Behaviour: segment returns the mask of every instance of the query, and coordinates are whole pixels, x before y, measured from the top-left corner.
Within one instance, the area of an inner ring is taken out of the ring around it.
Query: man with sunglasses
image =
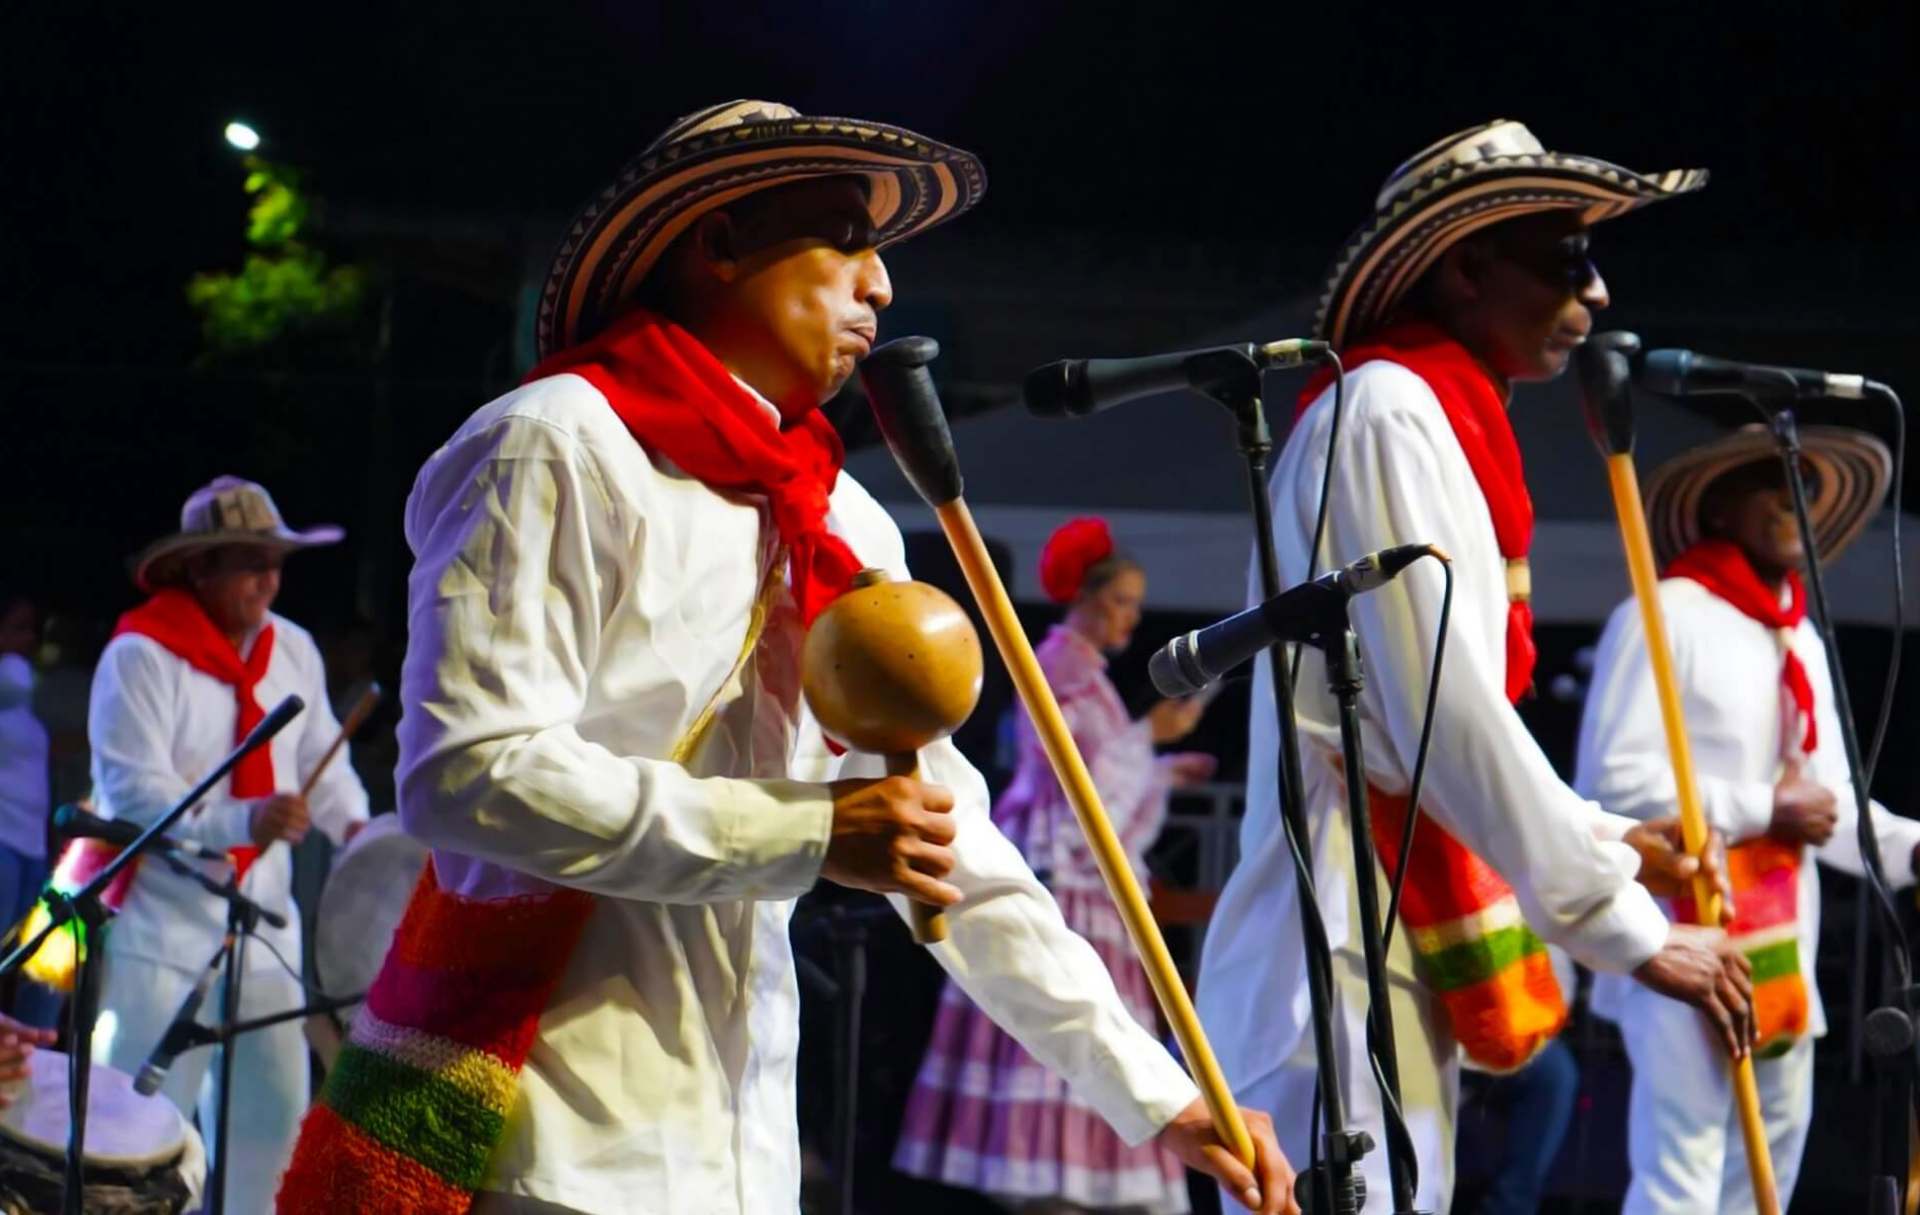
[[[541,362],[520,389],[482,408],[424,465],[408,504],[405,530],[415,554],[398,773],[402,823],[434,848],[433,860],[304,1136],[279,1198],[282,1212],[388,1209],[396,1178],[444,1210],[749,1215],[797,1210],[800,1178],[795,1086],[799,1004],[787,928],[793,901],[818,879],[949,908],[950,939],[932,952],[972,997],[1134,1144],[1153,1138],[1228,1185],[1241,1209],[1293,1211],[1289,1171],[1263,1115],[1251,1118],[1258,1159],[1247,1169],[1217,1142],[1193,1084],[1120,1000],[1105,969],[988,818],[985,782],[947,741],[921,752],[921,779],[886,777],[877,757],[834,753],[800,698],[799,657],[806,626],[866,566],[906,576],[898,528],[841,466],[840,442],[820,411],[868,353],[893,290],[879,251],[971,206],[985,184],[974,157],[886,124],[804,116],[769,102],[718,105],[677,122],[570,228],[541,304]]]
[[[298,1008],[307,1000],[296,969],[302,957],[300,918],[292,896],[292,846],[316,828],[341,844],[368,818],[367,793],[344,756],[319,770],[340,729],[330,710],[322,654],[307,631],[273,611],[288,553],[341,540],[338,527],[289,530],[262,485],[221,476],[192,494],[181,511],[181,530],[150,545],[133,562],[134,581],[149,598],[122,616],[93,674],[88,721],[94,796],[99,813],[145,826],[166,811],[234,748],[273,706],[292,693],[306,702],[302,715],[244,760],[170,832],[227,855],[227,861],[194,861],[216,882],[236,874],[243,894],[286,919],[282,927],[262,922],[245,950],[240,1015],[247,1019]],[[155,858],[141,858],[106,937],[100,1022],[93,1042],[96,1058],[131,1075],[149,1058],[222,941],[227,921],[226,902]],[[308,1050],[298,1021],[287,1021],[235,1039],[225,1210],[265,1211],[310,1098]],[[192,1050],[173,1061],[160,1091],[211,1133],[217,1089],[216,1050]],[[97,841],[75,840],[71,863],[83,867],[101,855]],[[309,794],[299,792],[317,770],[321,773]],[[206,1003],[219,1008],[217,988]]]
[[[1746,1050],[1749,986],[1745,962],[1716,930],[1668,924],[1647,890],[1676,891],[1698,865],[1678,852],[1677,822],[1643,823],[1606,814],[1561,782],[1512,705],[1530,688],[1534,660],[1528,558],[1533,514],[1507,409],[1514,384],[1557,377],[1610,298],[1587,253],[1593,223],[1702,185],[1700,171],[1645,177],[1590,159],[1547,152],[1520,123],[1492,122],[1437,142],[1393,173],[1375,211],[1336,260],[1316,327],[1347,361],[1344,415],[1335,447],[1330,375],[1310,382],[1270,484],[1279,562],[1287,582],[1396,544],[1430,543],[1450,554],[1458,587],[1398,928],[1386,959],[1402,1107],[1418,1164],[1417,1206],[1449,1209],[1460,1053],[1498,1072],[1520,1068],[1557,1033],[1567,1013],[1542,937],[1594,969],[1625,974],[1707,1011],[1723,1050]],[[1302,909],[1276,792],[1279,737],[1268,665],[1256,668],[1242,859],[1222,895],[1205,945],[1199,1007],[1239,1099],[1272,1113],[1292,1159],[1315,1153],[1316,1066],[1302,938],[1273,925],[1298,922]],[[1367,1050],[1367,996],[1336,715],[1322,655],[1305,650],[1296,687],[1306,813],[1317,900],[1333,948],[1332,1009],[1346,1113],[1379,1146],[1363,1160],[1368,1191],[1388,1195],[1385,1116]],[[1358,875],[1371,883],[1393,873],[1410,816],[1405,799],[1419,741],[1445,583],[1438,563],[1419,561],[1393,583],[1348,605],[1366,678],[1360,704],[1374,843],[1385,872]],[[1327,485],[1325,537],[1315,548],[1323,482]]]

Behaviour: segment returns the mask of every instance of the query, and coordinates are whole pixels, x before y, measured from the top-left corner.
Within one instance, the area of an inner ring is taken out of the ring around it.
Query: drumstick
[[[301,786],[300,795],[303,799],[310,795],[330,763],[364,722],[381,698],[382,690],[377,681],[371,683],[352,708],[341,726],[340,731],[320,760]]]
[[[860,369],[883,436],[910,483],[935,512],[1083,832],[1110,895],[1114,899],[1157,1000],[1206,1103],[1216,1134],[1244,1165],[1254,1165],[1253,1143],[1188,995],[1092,779],[963,498],[957,456],[926,365],[939,353],[932,338],[912,337],[892,341],[871,354]]]
[[[1708,831],[1697,785],[1679,689],[1659,598],[1652,548],[1633,457],[1633,425],[1629,387],[1629,357],[1639,350],[1639,340],[1631,334],[1613,333],[1595,336],[1578,355],[1589,428],[1605,460],[1628,569],[1643,624],[1676,785],[1684,848],[1690,856],[1701,857],[1708,842]],[[1780,1215],[1777,1188],[1750,1050],[1733,1064],[1738,1109],[1754,1195],[1761,1215]],[[1703,867],[1693,879],[1694,901],[1702,924],[1721,925],[1725,910]]]

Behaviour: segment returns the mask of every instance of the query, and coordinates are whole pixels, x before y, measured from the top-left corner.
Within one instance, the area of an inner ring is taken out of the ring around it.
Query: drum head
[[[177,1108],[164,1095],[142,1096],[133,1091],[131,1076],[109,1066],[95,1062],[90,1075],[85,1159],[88,1164],[111,1168],[140,1169],[168,1164],[179,1158],[187,1142],[188,1126]],[[68,1054],[50,1049],[37,1049],[29,1059],[29,1075],[8,1092],[13,1103],[0,1112],[0,1135],[45,1153],[62,1154],[66,1151],[69,1125]]]
[[[330,995],[350,995],[365,991],[375,979],[428,856],[428,847],[402,832],[397,813],[374,817],[336,857],[319,900],[315,931],[315,968],[319,986]]]

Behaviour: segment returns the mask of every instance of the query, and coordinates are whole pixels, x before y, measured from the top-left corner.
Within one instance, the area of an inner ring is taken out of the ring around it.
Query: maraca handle
[[[930,945],[946,940],[948,936],[948,927],[944,909],[928,904],[913,901],[910,905],[912,934],[917,944]],[[885,758],[888,776],[905,776],[917,779],[919,775],[918,755],[914,752],[889,753]]]

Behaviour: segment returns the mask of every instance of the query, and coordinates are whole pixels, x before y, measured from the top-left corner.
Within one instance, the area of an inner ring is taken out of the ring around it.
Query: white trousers
[[[231,1215],[271,1215],[276,1184],[290,1157],[300,1119],[309,1105],[310,1087],[308,1051],[299,1019],[241,1035],[236,1041],[228,1139],[232,1154],[227,1166],[225,1210]],[[137,958],[113,955],[110,943],[106,953],[100,1017],[93,1044],[94,1060],[135,1076],[172,1020],[197,975]],[[160,1090],[191,1119],[198,1110],[209,1161],[216,1147],[217,1047],[199,1047],[178,1056]],[[241,1017],[261,1016],[297,1007],[305,1001],[301,987],[277,965],[272,972],[251,967],[241,983]],[[217,1024],[223,987],[216,981],[197,1017],[202,1024]],[[261,946],[248,948],[250,961]]]
[[[1619,1023],[1633,1071],[1629,1110],[1629,1159],[1633,1175],[1623,1209],[1626,1215],[1708,1212],[1742,1213],[1756,1210],[1730,1069],[1718,1039],[1709,1033],[1704,1019],[1691,1008],[1637,986],[1626,995]],[[1791,1201],[1811,1116],[1813,1088],[1813,1042],[1804,1037],[1781,1057],[1754,1061],[1756,1083],[1767,1129],[1781,1210]]]
[[[1459,1055],[1437,1000],[1413,974],[1403,925],[1396,933],[1387,960],[1402,1106],[1418,1164],[1417,1207],[1432,1211],[1449,1210],[1454,1179],[1454,1147],[1459,1094]],[[1335,1004],[1334,1037],[1347,1124],[1370,1134],[1375,1146],[1362,1159],[1368,1211],[1391,1210],[1392,1203],[1383,1102],[1366,1053],[1367,983],[1363,949],[1357,939],[1334,951],[1332,965]],[[1268,1112],[1288,1161],[1303,1173],[1314,1156],[1310,1139],[1316,1077],[1314,1040],[1309,1032],[1281,1068],[1235,1091],[1241,1105]],[[1223,1211],[1242,1210],[1236,1198],[1222,1193]],[[1349,923],[1359,925],[1357,901],[1349,894]],[[1384,909],[1388,893],[1383,882],[1380,906]],[[1275,993],[1276,1000],[1292,998],[1291,993]],[[1324,1112],[1317,1131],[1324,1137]]]

